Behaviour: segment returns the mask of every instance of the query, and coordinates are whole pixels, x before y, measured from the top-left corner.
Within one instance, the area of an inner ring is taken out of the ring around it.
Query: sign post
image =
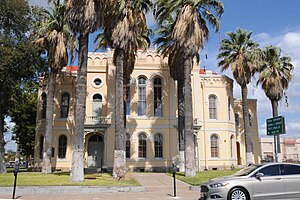
[[[281,157],[279,154],[281,155],[280,146],[280,134],[284,134],[286,133],[285,124],[285,119],[283,116],[280,116],[276,117],[270,118],[266,120],[267,124],[267,135],[273,135],[274,137],[274,142],[275,158],[276,162],[282,162]]]

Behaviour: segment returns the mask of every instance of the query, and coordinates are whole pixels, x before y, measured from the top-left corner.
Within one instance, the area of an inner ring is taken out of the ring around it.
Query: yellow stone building
[[[146,52],[138,51],[134,70],[127,86],[128,98],[126,102],[127,110],[126,133],[126,162],[129,170],[140,171],[163,171],[168,170],[172,163],[178,159],[177,109],[176,81],[172,80],[165,60],[153,49]],[[194,124],[196,163],[197,170],[212,169],[221,169],[245,165],[245,145],[242,127],[241,102],[233,98],[233,80],[225,76],[216,74],[208,70],[200,70],[195,64],[192,73],[192,77]],[[104,53],[89,53],[88,60],[86,107],[85,134],[85,167],[92,168],[112,169],[113,164],[114,141],[115,127],[114,113],[115,101],[115,82],[114,78],[115,67],[112,63],[113,51],[109,50]],[[57,169],[70,169],[71,163],[72,150],[75,88],[74,87],[74,77],[77,67],[66,67],[57,81],[55,96],[54,122],[52,140],[52,156],[51,160],[52,166]],[[45,130],[46,88],[41,77],[40,83],[35,148],[35,162],[37,166],[42,162],[43,145]],[[250,105],[252,145],[254,151],[253,162],[259,162],[259,149],[256,104],[256,100],[249,100]]]

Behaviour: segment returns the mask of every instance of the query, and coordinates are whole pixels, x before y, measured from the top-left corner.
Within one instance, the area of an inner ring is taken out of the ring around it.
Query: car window
[[[274,176],[281,175],[280,165],[270,165],[272,166],[268,166],[258,171],[258,173],[263,173],[265,177],[266,176]]]
[[[259,167],[262,165],[251,165],[247,167],[238,171],[239,172],[234,173],[233,176],[246,176],[251,173]]]
[[[284,166],[285,174],[287,175],[291,175],[300,174],[300,166],[294,165],[286,165]]]

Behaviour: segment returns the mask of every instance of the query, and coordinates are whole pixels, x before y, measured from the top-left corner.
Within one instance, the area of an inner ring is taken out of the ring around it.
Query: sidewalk
[[[163,173],[134,173],[135,178],[139,181],[144,188],[141,190],[131,190],[128,192],[116,192],[112,190],[104,190],[104,192],[102,188],[99,192],[92,191],[88,192],[88,188],[92,187],[81,187],[81,189],[76,191],[72,190],[71,191],[66,187],[60,187],[57,191],[50,194],[23,194],[19,192],[17,187],[16,191],[16,195],[18,199],[29,200],[82,200],[80,199],[89,200],[145,200],[149,199],[154,200],[170,200],[174,199],[191,200],[195,200],[199,198],[199,191],[189,191],[189,185],[181,181],[176,180],[176,190],[177,195],[174,197],[173,181],[173,177],[168,176]],[[0,194],[0,199],[7,199],[11,198],[11,194]]]

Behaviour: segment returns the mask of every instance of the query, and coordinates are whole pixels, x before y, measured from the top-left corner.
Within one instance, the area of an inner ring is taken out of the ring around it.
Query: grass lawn
[[[69,172],[56,172],[52,174],[42,174],[38,172],[24,172],[20,171],[17,176],[17,186],[141,186],[130,173],[127,173],[125,179],[118,181],[112,178],[111,174],[106,173],[92,174],[85,175],[85,180],[81,183],[72,183],[68,180],[70,179]],[[13,186],[14,180],[14,176],[12,172],[5,174],[0,174],[0,186]]]
[[[236,169],[234,170],[223,170],[209,171],[205,171],[197,172],[196,176],[194,177],[185,177],[183,172],[177,172],[176,174],[176,178],[185,182],[191,185],[196,186],[200,185],[202,183],[214,178],[223,176],[227,176],[232,174],[238,171],[240,169]]]

